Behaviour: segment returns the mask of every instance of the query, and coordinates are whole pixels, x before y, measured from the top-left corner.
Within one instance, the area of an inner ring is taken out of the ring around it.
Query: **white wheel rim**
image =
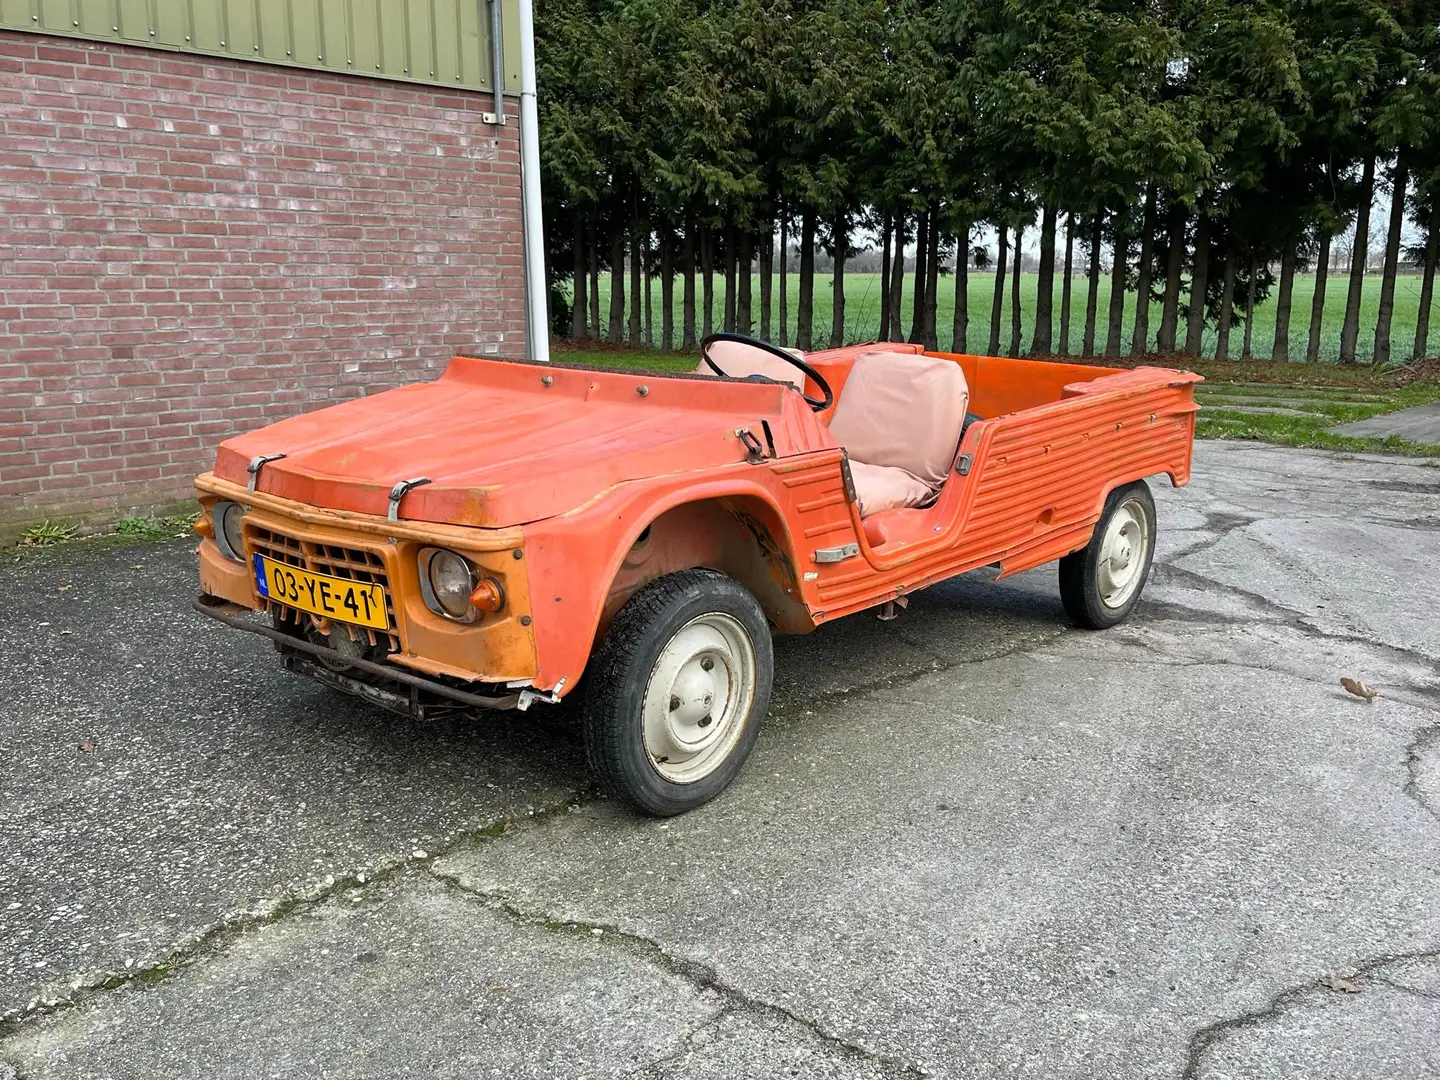
[[[1098,566],[1098,586],[1102,604],[1111,609],[1123,607],[1141,586],[1147,564],[1151,534],[1148,515],[1139,500],[1131,499],[1121,504],[1111,516],[1102,541]]]
[[[712,773],[725,761],[739,739],[754,702],[757,664],[753,645],[741,622],[721,612],[698,616],[679,630],[663,648],[652,670],[644,697],[643,732],[645,749],[656,772],[673,783],[693,783]]]

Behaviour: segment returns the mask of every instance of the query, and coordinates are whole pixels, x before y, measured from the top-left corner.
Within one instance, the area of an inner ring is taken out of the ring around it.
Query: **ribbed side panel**
[[[893,570],[877,572],[863,559],[848,561],[821,575],[816,598],[827,619],[869,606],[884,599],[981,566],[999,562],[1007,575],[1053,560],[1085,544],[1100,513],[1106,493],[1116,485],[1159,473],[1172,473],[1181,484],[1188,480],[1194,421],[1192,390],[1189,384],[1080,396],[989,422],[967,478],[950,480],[963,485],[956,498],[948,489],[935,509],[935,524],[948,529],[947,508],[964,520],[956,541]]]

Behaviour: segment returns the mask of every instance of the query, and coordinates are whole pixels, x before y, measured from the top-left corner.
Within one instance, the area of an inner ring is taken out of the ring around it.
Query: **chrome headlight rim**
[[[236,562],[244,562],[243,518],[247,508],[231,500],[221,500],[215,504],[212,510],[214,525],[215,542],[223,555]],[[234,536],[229,532],[233,526]]]
[[[478,580],[475,568],[463,555],[449,549],[434,547],[424,547],[417,553],[417,566],[422,595],[426,605],[432,612],[454,622],[471,623],[477,620],[480,614],[470,601]],[[434,581],[436,560],[442,558],[446,560],[455,559],[466,572],[466,580],[463,598],[465,610],[461,612],[449,609],[442,600]]]

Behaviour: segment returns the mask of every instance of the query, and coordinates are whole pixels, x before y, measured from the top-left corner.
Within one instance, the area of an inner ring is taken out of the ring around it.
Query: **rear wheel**
[[[1142,480],[1115,489],[1109,497],[1087,547],[1063,557],[1058,565],[1061,598],[1068,617],[1077,628],[1104,629],[1124,621],[1138,602],[1150,569],[1155,546],[1156,520],[1154,501],[1147,484]]]
[[[637,592],[619,611],[604,636],[589,675],[583,718],[587,757],[605,789],[639,810],[658,816],[671,816],[696,808],[719,794],[737,775],[751,749],[768,706],[773,674],[773,648],[765,615],[752,594],[733,580],[708,570],[687,570],[656,579]]]

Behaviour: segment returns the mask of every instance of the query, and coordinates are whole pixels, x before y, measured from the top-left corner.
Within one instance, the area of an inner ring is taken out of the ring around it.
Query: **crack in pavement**
[[[1154,661],[1110,656],[1085,656],[1086,661],[1107,663],[1164,664],[1185,667],[1232,667],[1281,676],[1333,689],[1331,682],[1311,675],[1276,666],[1248,663],[1226,658],[1205,658],[1167,649],[1163,644],[1151,641],[1136,633],[1116,635],[1116,640],[1160,657]],[[1424,754],[1440,743],[1440,723],[1419,726],[1405,749],[1406,782],[1402,788],[1402,793],[1413,800],[1430,815],[1440,821],[1440,809],[1433,805],[1420,786],[1420,769]],[[1437,691],[1433,688],[1422,688],[1410,684],[1403,687],[1421,696],[1421,701],[1411,700],[1391,692],[1385,695],[1387,699],[1422,711],[1433,710]]]
[[[930,675],[939,674],[965,666],[983,663],[1037,650],[1071,633],[1068,628],[1059,628],[1044,633],[1038,640],[1020,642],[977,656],[958,659],[949,659],[934,653],[927,647],[897,632],[897,640],[929,656],[930,664],[862,683],[830,690],[772,708],[766,719],[783,721],[853,699],[857,696],[877,691],[903,688]]]
[[[1205,524],[1194,531],[1213,530],[1215,534],[1188,547],[1176,552],[1167,554],[1165,564],[1208,550],[1217,545],[1235,532],[1266,519],[1223,511],[1205,511]]]
[[[735,1007],[727,1002],[705,1020],[688,1031],[675,1051],[623,1075],[637,1079],[649,1077],[658,1079],[663,1077],[668,1066],[679,1064],[688,1059],[698,1048],[695,1043],[700,1036],[710,1030],[718,1028],[728,1017],[736,1013]]]
[[[1440,809],[1433,805],[1420,786],[1420,770],[1424,754],[1440,745],[1440,722],[1426,727],[1420,728],[1406,748],[1406,764],[1408,779],[1402,791],[1440,822]]]
[[[1284,1015],[1289,1006],[1299,1003],[1306,995],[1325,987],[1321,981],[1329,975],[1321,975],[1306,983],[1290,987],[1276,994],[1262,1007],[1202,1027],[1189,1037],[1180,1080],[1195,1080],[1200,1074],[1203,1056],[1231,1031],[1256,1027]],[[1409,953],[1382,954],[1349,966],[1345,970],[1346,979],[1368,979],[1396,985],[1375,975],[1391,965],[1418,960],[1432,960],[1440,958],[1440,945]],[[1425,996],[1431,996],[1426,992],[1418,992]]]
[[[883,1053],[824,1028],[820,1023],[781,1005],[754,996],[722,978],[714,968],[702,962],[674,954],[654,939],[611,923],[574,919],[560,919],[548,913],[529,911],[500,891],[472,888],[457,877],[429,867],[430,875],[455,891],[504,915],[516,924],[555,933],[598,938],[686,982],[698,990],[717,995],[731,1012],[783,1022],[818,1040],[848,1059],[868,1062],[909,1077],[927,1077],[931,1075],[922,1065]],[[713,1016],[694,1030],[690,1037],[718,1019]]]
[[[392,855],[365,867],[330,876],[315,886],[288,889],[257,908],[237,909],[223,915],[204,928],[175,942],[169,949],[127,968],[71,973],[64,993],[49,995],[38,993],[24,1004],[0,1014],[0,1044],[29,1021],[78,1006],[126,985],[150,985],[178,974],[191,965],[221,951],[245,933],[278,923],[292,914],[353,891],[395,879],[418,863],[456,853],[475,843],[494,839],[521,825],[536,823],[594,802],[603,797],[596,785],[588,784],[554,803],[515,817],[498,819],[456,832],[449,842],[437,846],[421,861],[410,855]],[[1067,632],[1061,629],[1038,642],[1023,643],[979,657],[929,665],[853,687],[816,694],[771,713],[771,718],[783,719],[806,709],[821,709],[846,699],[850,694],[906,685],[927,675],[965,664],[983,662],[1039,647]]]
[[[1440,1002],[1440,991],[1433,991],[1407,985],[1382,976],[1372,975],[1371,980],[1408,995],[1427,1000]]]
[[[1326,629],[1311,622],[1308,614],[1285,606],[1260,594],[1216,580],[1194,571],[1165,564],[1155,564],[1156,580],[1167,578],[1197,586],[1203,591],[1217,591],[1229,593],[1246,601],[1255,609],[1275,617],[1268,620],[1254,620],[1261,624],[1284,624],[1315,638],[1361,645],[1417,662],[1440,675],[1440,659],[1416,649],[1381,641],[1354,633]],[[1205,614],[1213,614],[1172,601],[1155,601],[1154,607],[1173,607]],[[1241,620],[1218,613],[1212,613],[1225,624],[1232,625]]]
[[[203,929],[178,941],[162,954],[129,967],[94,973],[78,973],[70,976],[68,992],[54,996],[39,996],[0,1015],[0,1043],[17,1033],[25,1022],[81,1005],[108,992],[129,985],[149,986],[178,974],[191,965],[218,952],[247,932],[275,924],[295,913],[346,894],[397,879],[427,861],[451,854],[474,842],[495,838],[523,823],[555,816],[594,799],[595,789],[586,786],[555,803],[515,817],[503,818],[456,832],[452,839],[419,859],[412,854],[387,856],[367,868],[332,875],[308,888],[289,889],[256,908],[240,909],[227,913]]]

